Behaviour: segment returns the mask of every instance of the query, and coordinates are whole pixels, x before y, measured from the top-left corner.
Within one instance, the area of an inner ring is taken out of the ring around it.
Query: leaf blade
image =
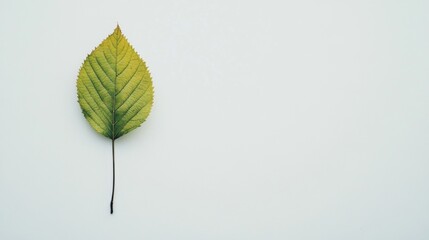
[[[95,131],[111,139],[116,139],[124,135],[138,127],[147,119],[153,104],[153,86],[151,77],[145,62],[141,58],[122,33],[118,25],[113,33],[101,42],[85,59],[79,72],[77,81],[78,101],[84,115],[88,122]]]

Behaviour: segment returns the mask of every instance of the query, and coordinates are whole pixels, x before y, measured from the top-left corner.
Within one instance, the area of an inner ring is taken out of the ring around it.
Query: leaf
[[[138,127],[145,121],[149,114],[153,103],[153,88],[150,74],[145,63],[139,56],[122,33],[118,25],[113,33],[107,37],[104,41],[87,56],[80,70],[77,81],[78,95],[78,100],[85,117],[95,131],[111,139],[116,139]]]
[[[78,100],[84,116],[95,131],[112,140],[113,170],[114,175],[114,140],[124,135],[138,127],[145,121],[149,114],[153,103],[153,87],[151,77],[147,67],[145,63],[136,52],[122,33],[119,24],[113,32],[98,46],[88,55],[80,69],[77,81],[77,86]],[[114,179],[113,174],[113,184],[111,206],[111,213],[113,213]]]

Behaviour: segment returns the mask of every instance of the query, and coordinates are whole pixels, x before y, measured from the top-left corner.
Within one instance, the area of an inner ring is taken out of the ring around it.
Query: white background
[[[260,240],[311,239],[341,240],[346,239],[429,239],[429,2],[404,0],[331,1],[242,1],[234,0],[212,1],[14,1],[0,0],[0,78],[2,90],[0,96],[0,239],[9,240],[107,240],[112,239],[142,240],[203,240],[256,239]],[[77,102],[75,82],[79,68],[88,53],[112,32],[118,21],[129,40],[147,63],[152,73],[155,90],[155,103],[152,113],[142,127],[117,141],[117,186],[114,216],[109,214],[111,182],[111,142],[94,132],[84,118]]]

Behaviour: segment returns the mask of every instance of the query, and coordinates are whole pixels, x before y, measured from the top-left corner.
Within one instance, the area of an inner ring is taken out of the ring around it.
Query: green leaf
[[[77,81],[78,97],[78,101],[81,107],[83,114],[94,130],[108,138],[112,139],[116,139],[124,135],[138,127],[145,121],[149,114],[153,103],[153,87],[151,77],[147,67],[145,63],[136,52],[122,33],[118,25],[113,33],[109,36],[87,56],[79,72]]]
[[[113,205],[115,185],[115,140],[138,127],[145,121],[149,114],[153,103],[153,87],[151,77],[146,65],[130,44],[117,26],[113,33],[109,36],[87,56],[79,72],[77,83],[78,101],[85,117],[94,130],[99,133],[112,140],[113,178],[112,193],[110,205],[110,213],[113,214]]]

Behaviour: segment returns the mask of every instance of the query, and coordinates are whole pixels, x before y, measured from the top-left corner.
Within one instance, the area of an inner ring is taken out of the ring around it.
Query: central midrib
[[[112,141],[114,141],[116,136],[115,127],[116,124],[115,119],[116,101],[116,82],[118,75],[117,67],[118,53],[118,46],[119,40],[118,42],[119,36],[117,37],[115,36],[116,41],[115,52],[115,76],[113,80],[114,87],[114,91],[112,97],[113,106],[112,107]],[[116,35],[119,33],[117,32],[114,34]]]

